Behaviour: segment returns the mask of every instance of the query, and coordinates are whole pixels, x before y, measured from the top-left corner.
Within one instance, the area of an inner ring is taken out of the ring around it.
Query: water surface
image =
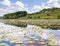
[[[59,43],[60,43],[60,30],[48,30],[48,29],[42,29],[41,27],[38,26],[35,26],[35,25],[28,25],[27,27],[24,28],[18,27],[17,26],[8,25],[0,22],[0,45],[1,43],[6,43],[7,45],[10,45],[10,46],[44,46],[45,45],[46,46],[48,41],[52,41],[56,43],[54,45],[60,45]],[[43,43],[39,43],[39,41],[41,41],[44,42],[44,44]],[[16,42],[20,43],[20,42],[22,42],[22,44],[17,44]],[[33,42],[33,44],[28,43],[32,41]],[[43,45],[42,45],[43,44]]]

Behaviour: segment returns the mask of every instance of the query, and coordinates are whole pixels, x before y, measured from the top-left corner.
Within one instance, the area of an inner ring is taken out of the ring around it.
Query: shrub
[[[60,19],[60,15],[59,16],[58,14],[57,19]]]

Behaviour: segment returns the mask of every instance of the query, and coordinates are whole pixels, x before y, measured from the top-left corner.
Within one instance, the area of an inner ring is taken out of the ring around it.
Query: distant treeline
[[[17,19],[22,17],[26,17],[27,16],[27,12],[25,11],[18,11],[18,12],[6,14],[3,16],[3,19]]]
[[[5,19],[15,19],[19,18],[24,19],[60,19],[60,8],[47,8],[49,9],[44,9],[38,12],[30,14],[26,14],[28,13],[25,11],[20,11],[12,13],[6,14],[2,17]]]

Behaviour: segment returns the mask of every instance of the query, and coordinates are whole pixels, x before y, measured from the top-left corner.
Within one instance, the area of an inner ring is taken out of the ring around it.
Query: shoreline
[[[26,27],[28,25],[36,25],[41,27],[45,29],[60,29],[60,19],[34,19],[36,20],[32,19],[0,19],[0,22],[2,22],[6,24],[9,24],[21,27]]]

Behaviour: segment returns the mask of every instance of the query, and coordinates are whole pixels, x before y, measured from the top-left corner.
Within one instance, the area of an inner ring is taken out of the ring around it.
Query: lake
[[[60,30],[44,29],[38,26],[32,25],[27,25],[27,27],[22,28],[24,27],[19,27],[5,24],[0,22],[0,45],[4,45],[9,46],[7,45],[14,46],[47,46],[54,45],[59,46],[60,44]]]

